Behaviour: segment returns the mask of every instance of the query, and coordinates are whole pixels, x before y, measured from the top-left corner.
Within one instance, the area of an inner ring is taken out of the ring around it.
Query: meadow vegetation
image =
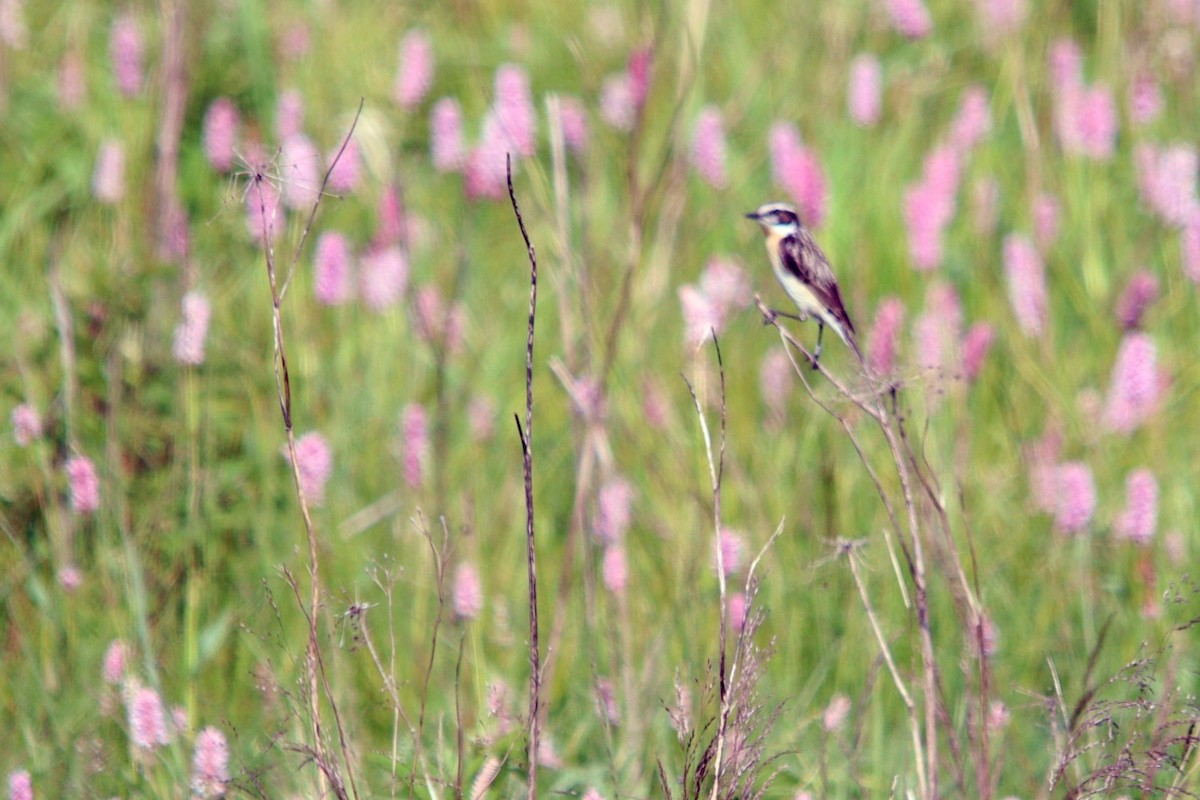
[[[1197,196],[1200,6],[1193,0],[1051,3],[1032,0],[875,0],[846,3],[268,3],[0,3],[0,410],[12,423],[0,439],[0,767],[11,800],[54,797],[980,797],[1193,796],[1200,792],[1196,555],[1200,212]],[[862,365],[830,334],[814,371],[815,326],[768,315],[788,308],[747,212],[772,199],[793,203],[829,256],[867,356]],[[538,625],[530,636],[531,574],[536,576]]]

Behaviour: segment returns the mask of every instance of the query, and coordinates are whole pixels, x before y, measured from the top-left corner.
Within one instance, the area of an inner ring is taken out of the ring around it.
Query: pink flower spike
[[[245,201],[247,229],[257,243],[273,242],[278,239],[286,224],[286,215],[279,192],[270,179],[253,180],[245,192]],[[251,169],[259,169],[258,164]]]
[[[842,727],[851,709],[851,702],[849,698],[844,695],[837,695],[830,702],[826,708],[823,715],[823,726],[826,731],[832,732]]]
[[[1135,152],[1144,187],[1143,196],[1147,198],[1153,210],[1168,224],[1175,226],[1184,226],[1191,217],[1200,211],[1200,201],[1197,197],[1197,175],[1200,170],[1200,155],[1195,148],[1188,145],[1175,144],[1156,151],[1139,150]]]
[[[733,311],[747,308],[752,300],[753,294],[751,283],[746,273],[738,263],[727,258],[711,257],[706,265],[700,280],[700,288],[718,308],[723,318]]]
[[[348,300],[352,291],[350,268],[352,255],[349,243],[343,234],[329,231],[321,234],[316,243],[314,261],[315,272],[314,283],[315,296],[319,303],[332,306],[342,304]]]
[[[206,727],[200,731],[196,738],[192,769],[191,786],[194,796],[202,798],[219,798],[224,796],[230,779],[228,771],[229,750],[224,734],[214,727]]]
[[[605,587],[615,595],[623,594],[628,585],[628,569],[624,545],[618,544],[611,544],[605,550],[602,565],[602,577]]]
[[[1079,111],[1079,135],[1083,154],[1097,160],[1108,160],[1114,155],[1116,147],[1116,138],[1118,130],[1118,117],[1115,99],[1111,90],[1106,85],[1098,83],[1094,85],[1083,94]]]
[[[995,339],[995,329],[988,323],[976,323],[967,332],[962,345],[963,374],[968,381],[973,382],[977,380]]]
[[[109,48],[111,62],[118,89],[127,98],[135,97],[141,92],[144,80],[143,71],[144,45],[140,28],[136,19],[131,14],[122,14],[115,19],[110,33]]]
[[[961,153],[966,153],[972,150],[987,136],[991,129],[991,119],[988,92],[981,86],[976,85],[969,87],[962,97],[957,116],[952,126],[950,137],[952,145]]]
[[[465,191],[468,198],[499,200],[507,196],[507,170],[509,147],[509,142],[494,111],[485,115],[480,143],[468,156],[464,172]]]
[[[905,37],[911,39],[919,39],[928,36],[932,30],[932,20],[923,0],[887,0],[886,4],[890,19],[894,28]]]
[[[1090,523],[1096,504],[1096,493],[1091,469],[1084,462],[1066,462],[1059,466],[1057,471],[1058,499],[1055,511],[1055,524],[1063,533],[1074,534],[1084,531]]]
[[[740,633],[743,629],[745,625],[747,612],[747,599],[744,593],[740,592],[733,592],[728,598],[727,604],[728,616],[730,626],[734,633]]]
[[[128,717],[130,736],[133,745],[143,751],[153,750],[156,746],[169,744],[170,740],[165,713],[160,696],[154,689],[142,687],[135,690],[128,702]]]
[[[1026,335],[1037,336],[1043,332],[1047,307],[1047,294],[1043,263],[1040,256],[1028,238],[1019,234],[1010,234],[1004,240],[1003,257],[1008,286],[1009,297],[1020,327]]]
[[[980,11],[984,28],[986,32],[1001,34],[1013,32],[1021,28],[1025,20],[1027,11],[1026,0],[976,0]]]
[[[442,173],[461,171],[466,159],[464,148],[462,129],[462,112],[457,99],[447,97],[436,101],[430,113],[430,145],[431,161],[435,170]]]
[[[640,48],[630,55],[627,66],[632,101],[635,108],[640,110],[645,104],[648,98],[653,75],[653,52],[648,48]]]
[[[293,89],[288,89],[279,94],[276,101],[275,122],[275,130],[277,138],[281,141],[285,141],[290,138],[303,135],[304,117],[305,111],[303,94],[299,90]]]
[[[578,155],[586,153],[590,139],[587,112],[582,102],[576,97],[565,96],[560,98],[559,114],[565,143],[568,149]]]
[[[117,139],[106,139],[102,143],[97,156],[92,182],[93,196],[99,201],[106,204],[117,204],[123,199],[125,192],[125,157],[123,145]]]
[[[430,443],[427,414],[423,406],[414,403],[408,405],[403,409],[401,417],[401,428],[403,460],[403,474],[405,482],[411,487],[416,488],[422,486],[426,462],[429,457]]]
[[[812,228],[819,228],[824,218],[827,199],[827,181],[818,157],[801,143],[798,131],[789,123],[781,122],[772,126],[769,133],[769,141],[774,179],[795,201],[805,224]]]
[[[1133,275],[1120,296],[1116,306],[1116,318],[1124,330],[1132,330],[1140,328],[1144,314],[1159,296],[1159,281],[1153,274],[1143,269]]]
[[[882,85],[883,77],[881,64],[878,58],[871,54],[860,54],[851,62],[849,75],[848,108],[851,119],[861,127],[872,127],[880,120],[882,107]]]
[[[104,655],[102,670],[102,677],[105,682],[111,685],[119,685],[123,680],[125,675],[127,658],[127,649],[124,643],[119,639],[111,642]]]
[[[92,461],[84,456],[73,456],[66,462],[65,469],[69,481],[70,505],[73,512],[80,514],[91,514],[98,510],[100,505],[100,490],[99,479]]]
[[[1058,91],[1082,85],[1083,81],[1082,64],[1082,52],[1078,44],[1070,39],[1059,39],[1052,44],[1049,57],[1050,68],[1053,88]]]
[[[419,104],[425,97],[432,85],[434,72],[434,57],[432,44],[427,34],[421,29],[409,31],[400,43],[399,64],[393,91],[394,98],[401,108],[409,109]]]
[[[523,68],[509,63],[498,68],[494,80],[494,106],[496,118],[506,143],[506,149],[515,156],[532,157],[536,150],[536,132],[537,116],[534,108],[528,75]]]
[[[1200,283],[1200,209],[1193,212],[1181,231],[1180,240],[1181,258],[1185,275],[1195,283]]]
[[[302,134],[295,134],[284,140],[281,149],[281,160],[280,167],[283,190],[283,202],[290,210],[307,211],[317,201],[323,177],[323,169],[320,153],[313,142]]]
[[[706,106],[701,111],[695,123],[692,140],[691,163],[699,174],[713,189],[724,189],[727,183],[725,164],[725,153],[726,147],[724,125],[720,111],[715,106]]]
[[[297,439],[295,445],[300,487],[308,504],[313,507],[319,507],[324,504],[326,484],[332,472],[332,451],[324,435],[314,431],[306,434]],[[288,453],[285,445],[282,454],[286,459]]]
[[[905,191],[903,203],[903,217],[906,227],[909,251],[915,269],[919,271],[931,271],[940,266],[943,256],[943,225],[939,209],[945,201],[924,184],[918,184],[909,188]]]
[[[1048,193],[1041,193],[1035,198],[1033,207],[1035,238],[1038,246],[1043,253],[1048,251],[1057,238],[1059,227],[1059,204],[1056,198]]]
[[[634,102],[632,86],[627,74],[622,73],[610,76],[604,82],[601,89],[600,108],[601,118],[612,128],[621,132],[631,132],[637,120],[638,109]]]
[[[1130,118],[1135,125],[1143,126],[1151,123],[1158,119],[1161,114],[1164,103],[1160,88],[1156,80],[1151,76],[1143,74],[1135,78],[1130,89],[1130,94],[1128,102]]]
[[[14,441],[21,447],[26,447],[41,437],[43,430],[41,416],[32,405],[25,403],[14,407],[10,417],[13,430]]]
[[[8,796],[9,800],[34,800],[34,796],[31,776],[29,772],[24,770],[16,770],[8,774]]]
[[[1048,430],[1041,438],[1025,447],[1025,453],[1029,466],[1029,483],[1034,506],[1040,511],[1053,512],[1057,506],[1058,500],[1057,469],[1062,437],[1055,430]]]
[[[1106,428],[1117,433],[1127,434],[1141,426],[1158,407],[1160,392],[1160,381],[1157,365],[1155,343],[1146,333],[1132,332],[1125,335],[1118,350],[1106,402],[1103,421]]]
[[[681,304],[685,329],[685,341],[690,349],[698,349],[711,336],[713,331],[719,334],[723,330],[724,318],[716,304],[705,292],[691,284],[680,287],[678,293]]]
[[[400,248],[393,246],[370,251],[361,258],[359,274],[360,284],[360,294],[363,303],[370,311],[381,312],[393,306],[405,296],[408,280],[408,264]]]
[[[63,567],[57,572],[57,579],[66,594],[70,594],[79,589],[83,581],[83,572],[74,564]]]
[[[182,299],[182,320],[175,330],[173,344],[173,356],[178,363],[191,366],[198,366],[204,362],[206,341],[211,314],[211,306],[202,292],[190,291]]]
[[[342,142],[338,143],[328,154],[327,163],[332,165],[327,185],[329,190],[337,194],[345,194],[352,193],[357,187],[360,181],[362,168],[360,151],[355,140],[351,138],[342,150]]]
[[[743,535],[730,529],[723,528],[720,532],[719,544],[721,553],[721,563],[727,576],[731,575],[739,570],[742,565],[743,553],[745,546]],[[717,565],[714,555],[714,569]]]
[[[595,520],[593,524],[593,529],[598,540],[607,545],[617,544],[622,541],[631,523],[632,516],[631,511],[632,503],[635,493],[632,484],[624,478],[618,476],[609,479],[600,489],[597,495]]]
[[[471,621],[477,618],[482,610],[483,604],[483,593],[480,576],[474,564],[469,561],[464,561],[458,565],[455,571],[452,589],[452,607],[455,618],[461,622]]]
[[[1157,524],[1158,485],[1154,473],[1144,468],[1130,472],[1126,482],[1126,501],[1125,508],[1119,517],[1116,526],[1118,535],[1140,545],[1148,545],[1153,538]]]
[[[401,244],[405,238],[405,218],[403,204],[398,187],[393,184],[388,184],[380,195],[377,212],[377,225],[373,245],[380,247],[384,247]]]
[[[211,104],[205,114],[202,126],[202,136],[204,153],[210,165],[219,172],[229,172],[234,165],[236,156],[235,152],[240,124],[240,114],[233,101],[226,97],[220,97]]]
[[[13,50],[24,50],[28,44],[28,29],[24,16],[24,0],[0,0],[0,42]]]
[[[892,375],[896,368],[896,360],[899,338],[905,315],[905,308],[903,302],[894,296],[884,299],[879,305],[873,325],[867,339],[867,362],[873,374],[883,377]]]

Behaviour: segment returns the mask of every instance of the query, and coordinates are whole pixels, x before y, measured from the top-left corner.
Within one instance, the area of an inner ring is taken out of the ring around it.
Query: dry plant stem
[[[884,435],[899,479],[908,525],[909,568],[914,590],[914,604],[917,616],[923,676],[924,745],[926,781],[920,790],[924,798],[935,800],[938,796],[938,672],[930,625],[928,595],[922,527],[918,514],[916,493],[910,467],[913,463],[911,450],[900,428],[896,413],[892,413],[882,404],[861,398],[851,391],[846,384],[829,373],[825,365],[815,360],[807,350],[779,324],[776,316],[756,297],[755,301],[764,318],[778,329],[786,349],[789,345],[804,356],[839,392],[874,420]],[[807,391],[815,399],[811,386],[805,381]],[[804,372],[792,360],[797,372]]]
[[[434,671],[435,660],[438,647],[439,635],[444,616],[446,593],[445,571],[449,546],[449,531],[444,516],[441,520],[443,539],[440,553],[423,518],[419,516],[419,525],[430,549],[437,583],[438,608],[431,637],[430,653],[422,681],[420,706],[417,727],[417,737],[423,741],[425,730],[426,707],[429,693],[429,684]]]
[[[839,542],[839,548],[845,552],[852,576],[876,640],[892,678],[893,682],[907,709],[910,722],[910,728],[918,774],[918,780],[923,792],[927,782],[927,777],[924,773],[924,764],[920,725],[915,703],[905,682],[899,671],[870,601],[866,588],[861,576],[860,567],[855,549],[859,545],[851,542]]]
[[[304,230],[294,252],[287,279],[281,288],[278,284],[268,216],[262,186],[264,179],[260,174],[255,176],[251,187],[259,206],[263,249],[272,302],[272,316],[275,355],[273,361],[279,403],[287,439],[288,452],[308,543],[310,588],[309,609],[299,604],[309,623],[306,668],[314,751],[333,773],[332,782],[337,785],[336,768],[325,755],[320,719],[320,695],[318,689],[318,672],[328,698],[338,732],[340,751],[353,796],[358,796],[353,766],[336,702],[330,690],[319,647],[318,614],[320,596],[319,551],[315,528],[302,485],[294,432],[290,382],[281,312],[282,299],[309,234],[330,175],[348,144],[358,118],[357,114],[341,147],[326,172],[309,214]],[[325,790],[326,773],[323,769],[319,774],[322,794]]]
[[[528,576],[528,591],[530,635],[530,689],[528,719],[528,738],[527,761],[528,774],[527,799],[534,800],[537,795],[537,762],[539,750],[540,718],[540,693],[541,671],[538,632],[538,618],[533,489],[532,429],[533,423],[533,359],[537,296],[537,263],[535,250],[530,240],[521,215],[512,183],[511,160],[509,155],[506,166],[508,194],[527,252],[530,268],[530,297],[527,326],[526,361],[525,368],[526,390],[525,423],[523,429],[518,415],[516,422],[522,450],[526,514],[526,549]]]
[[[714,329],[712,336],[718,364],[720,383],[720,436],[718,456],[714,459],[712,439],[699,397],[690,382],[687,383],[696,411],[704,442],[712,490],[714,537],[719,593],[719,713],[713,786],[710,797],[714,800],[718,797],[723,759],[723,749],[730,708],[726,670],[727,616],[727,588],[720,537],[721,531],[721,488],[725,447],[726,419],[726,401],[724,369],[718,340]]]

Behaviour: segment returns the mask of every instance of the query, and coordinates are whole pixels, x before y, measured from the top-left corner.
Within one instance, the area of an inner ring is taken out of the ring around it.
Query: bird
[[[801,313],[796,318],[803,322],[812,316],[818,323],[818,338],[812,361],[813,370],[817,368],[821,352],[824,327],[829,326],[853,352],[861,364],[865,362],[857,341],[855,329],[843,303],[838,284],[826,256],[805,226],[795,208],[785,203],[766,203],[744,217],[759,223],[763,231],[768,254],[775,276]]]

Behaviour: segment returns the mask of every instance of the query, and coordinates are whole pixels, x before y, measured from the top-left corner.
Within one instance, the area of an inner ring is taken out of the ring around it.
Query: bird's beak
[[[744,214],[745,218],[757,221],[759,220],[759,214],[756,212],[751,212]]]

